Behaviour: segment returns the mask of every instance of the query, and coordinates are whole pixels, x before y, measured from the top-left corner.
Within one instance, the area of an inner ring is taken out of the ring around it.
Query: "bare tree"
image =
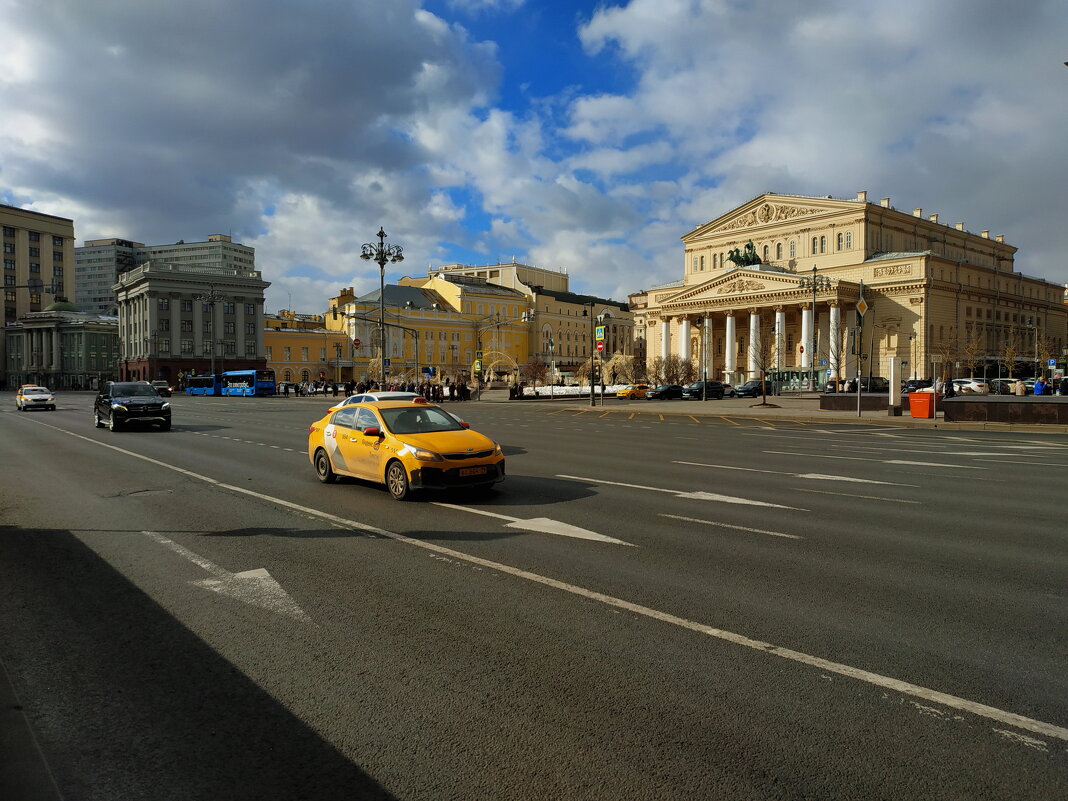
[[[966,331],[959,350],[961,363],[967,368],[967,375],[970,377],[974,375],[976,366],[984,360],[985,349],[981,340],[981,335],[978,328],[969,326]]]
[[[532,383],[532,387],[536,390],[539,382],[544,384],[548,375],[549,367],[539,356],[535,356],[531,361],[522,368],[522,377]]]
[[[647,373],[647,377],[650,384],[657,385],[665,383],[666,367],[665,358],[658,356],[652,359],[648,366]]]
[[[770,406],[778,408],[775,404],[768,404],[766,391],[768,372],[775,368],[776,348],[774,326],[761,327],[757,341],[749,344],[749,353],[756,370],[760,374],[762,396],[761,403],[756,406]]]
[[[616,352],[604,365],[604,370],[609,384],[622,383],[634,383],[635,379],[635,360],[631,357]]]

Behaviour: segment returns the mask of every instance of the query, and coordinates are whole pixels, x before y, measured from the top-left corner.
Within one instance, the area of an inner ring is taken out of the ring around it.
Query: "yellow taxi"
[[[332,484],[341,475],[384,484],[394,499],[407,501],[417,489],[488,488],[505,478],[505,460],[501,446],[487,437],[474,431],[443,409],[420,397],[413,400],[390,400],[348,404],[332,410],[309,427],[308,455],[319,481]]]
[[[647,384],[633,384],[624,387],[616,392],[616,398],[637,399],[644,399],[651,386]]]

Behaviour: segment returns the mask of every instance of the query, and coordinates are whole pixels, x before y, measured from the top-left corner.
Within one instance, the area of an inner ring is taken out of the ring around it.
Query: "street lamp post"
[[[377,235],[380,243],[366,243],[362,245],[361,258],[365,260],[372,260],[380,265],[380,302],[379,316],[381,355],[383,383],[385,380],[385,362],[387,352],[386,347],[387,341],[385,317],[384,269],[387,262],[395,263],[403,261],[403,248],[398,245],[386,245],[384,241],[387,236],[382,226]]]
[[[817,328],[816,321],[816,298],[817,290],[831,289],[832,284],[831,279],[825,276],[817,276],[817,265],[813,265],[811,278],[800,278],[798,285],[801,289],[812,288],[812,297],[809,348],[809,386],[810,390],[815,389],[815,357]]]
[[[194,299],[206,303],[209,308],[209,325],[208,340],[210,348],[210,360],[212,380],[215,381],[215,305],[218,301],[223,299],[223,296],[217,293],[215,284],[209,283],[209,293],[195,296]]]
[[[596,368],[595,358],[597,353],[595,331],[597,323],[601,323],[612,316],[605,310],[594,318],[593,311],[596,301],[591,301],[587,304],[590,310],[583,309],[584,316],[588,316],[590,320],[590,342],[591,346],[590,351],[590,405],[595,407],[596,401],[594,383]]]

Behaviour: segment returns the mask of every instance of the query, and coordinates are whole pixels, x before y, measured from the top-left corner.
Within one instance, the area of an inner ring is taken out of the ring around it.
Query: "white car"
[[[989,386],[985,379],[981,378],[962,378],[953,380],[954,391],[959,394],[978,394],[985,395],[989,393]]]
[[[54,396],[48,388],[36,385],[23,385],[18,390],[16,397],[16,406],[18,410],[23,411],[35,408],[50,410],[56,409]]]

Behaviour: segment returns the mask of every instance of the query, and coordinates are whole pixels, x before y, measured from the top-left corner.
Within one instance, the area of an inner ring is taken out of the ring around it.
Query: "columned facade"
[[[888,198],[872,204],[863,192],[848,200],[765,194],[684,235],[684,280],[646,290],[638,299],[644,304],[648,354],[692,360],[690,321],[702,320],[701,342],[707,340],[712,356],[708,377],[737,382],[766,375],[792,389],[835,385],[859,375],[887,376],[892,359],[903,377],[1018,376],[1047,372],[1051,360],[1063,371],[1068,339],[1068,317],[1062,286],[1014,272],[1014,247],[988,232],[969,233],[962,222],[949,226],[915,208],[910,214],[893,209]]]

